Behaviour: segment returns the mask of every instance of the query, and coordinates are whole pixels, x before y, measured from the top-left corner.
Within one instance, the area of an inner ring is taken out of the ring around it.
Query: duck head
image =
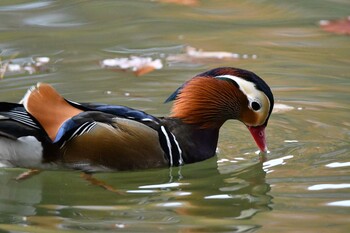
[[[182,119],[183,123],[196,125],[200,128],[204,129],[206,128],[219,129],[227,119],[235,119],[240,121],[247,126],[261,152],[266,152],[267,150],[265,131],[274,103],[273,95],[268,85],[258,76],[252,72],[242,69],[227,67],[221,67],[200,74],[188,81],[176,90],[165,102],[174,100],[174,104],[172,108],[171,117]]]

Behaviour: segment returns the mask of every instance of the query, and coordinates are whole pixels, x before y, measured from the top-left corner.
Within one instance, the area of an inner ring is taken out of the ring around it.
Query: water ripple
[[[25,19],[25,24],[34,26],[49,27],[75,27],[84,25],[85,23],[80,22],[76,22],[73,18],[65,14],[61,14],[55,13],[57,14],[49,13],[51,14],[46,14]]]
[[[183,185],[189,185],[189,183],[180,183],[174,182],[172,183],[159,184],[147,185],[141,186],[138,188],[145,189],[155,189],[160,188],[158,189],[170,188],[179,187]]]
[[[350,200],[341,200],[343,201],[338,201],[327,203],[328,206],[335,206],[346,207],[350,207]]]
[[[334,163],[327,164],[326,167],[332,168],[341,167],[345,167],[350,166],[350,162],[332,162]]]
[[[350,184],[345,183],[343,184],[321,184],[315,185],[308,187],[308,190],[312,190],[314,191],[318,190],[333,189],[339,189],[350,188]]]
[[[263,167],[264,171],[268,172],[269,170],[267,169],[275,166],[276,166],[285,164],[285,160],[290,159],[294,157],[293,155],[289,155],[279,158],[270,160],[266,162],[264,162]]]
[[[0,7],[0,11],[6,12],[11,11],[20,11],[29,10],[33,10],[46,7],[52,4],[54,2],[50,1],[40,1],[36,2],[28,3],[12,5]]]

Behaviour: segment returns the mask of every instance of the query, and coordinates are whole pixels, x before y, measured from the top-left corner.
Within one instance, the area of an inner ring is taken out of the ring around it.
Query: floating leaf
[[[181,5],[191,6],[195,6],[199,5],[199,0],[159,0],[159,2],[166,3],[171,3]]]
[[[179,54],[171,55],[166,58],[167,61],[172,62],[184,62],[201,63],[217,61],[218,62],[224,60],[236,60],[241,58],[246,59],[250,58],[255,59],[258,57],[255,55],[250,55],[252,56],[245,54],[241,55],[237,53],[228,52],[224,51],[205,51],[189,46],[187,46],[184,54]]]
[[[333,21],[325,20],[321,20],[319,23],[321,28],[325,31],[337,34],[344,35],[350,35],[350,16],[348,16],[348,17],[344,19],[332,20]]]
[[[125,71],[129,70],[133,71],[135,75],[140,76],[156,70],[162,69],[163,65],[162,61],[167,63],[170,67],[175,63],[188,65],[227,61],[234,61],[240,59],[257,59],[257,55],[240,54],[224,51],[206,51],[189,46],[185,46],[183,51],[177,54],[153,53],[151,57],[131,55],[128,57],[115,58],[109,59],[105,59],[100,62],[101,67],[111,70],[120,71]],[[151,58],[155,56],[159,58]]]
[[[129,70],[133,71],[136,75],[140,76],[148,73],[153,71],[157,69],[162,69],[163,65],[160,59],[156,59],[154,60],[149,57],[145,57],[131,56],[128,58],[122,58],[106,59],[101,61],[100,64],[103,68],[111,69],[116,70]]]
[[[33,74],[39,72],[45,72],[49,71],[48,64],[50,62],[50,58],[48,57],[41,57],[31,58],[33,57],[25,58],[13,58],[18,55],[16,54],[17,55],[13,55],[10,59],[2,61],[0,59],[0,79],[4,78],[5,74],[9,75],[24,74],[24,73]]]

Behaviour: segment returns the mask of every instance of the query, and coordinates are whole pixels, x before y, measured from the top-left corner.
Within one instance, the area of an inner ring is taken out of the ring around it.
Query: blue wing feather
[[[72,118],[64,122],[62,126],[59,129],[55,139],[53,142],[55,143],[61,140],[63,136],[65,136],[67,132],[78,127],[79,126]]]
[[[99,111],[105,113],[111,114],[115,116],[125,118],[132,119],[138,121],[153,121],[158,122],[158,119],[155,117],[142,111],[131,108],[125,106],[117,105],[98,104],[84,103],[77,103],[67,100],[66,99],[67,102],[80,109],[84,111]]]
[[[75,137],[87,132],[88,132],[95,126],[97,122],[103,122],[108,124],[114,117],[124,118],[140,122],[149,126],[150,127],[155,129],[158,128],[159,123],[159,119],[153,116],[142,111],[131,108],[125,106],[115,105],[100,104],[90,103],[77,103],[72,101],[66,100],[68,103],[77,108],[82,110],[84,112],[68,120],[60,127],[56,136],[53,142],[63,146],[67,140],[68,141]]]
[[[116,116],[122,117],[135,120],[138,121],[143,121],[149,119],[147,120],[158,121],[156,120],[158,119],[153,116],[142,111],[133,109],[128,107],[123,106],[107,105],[100,105],[102,106],[97,106],[95,109],[102,112],[112,114]]]

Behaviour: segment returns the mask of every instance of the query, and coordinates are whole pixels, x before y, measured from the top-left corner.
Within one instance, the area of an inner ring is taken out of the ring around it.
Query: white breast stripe
[[[172,133],[171,134],[173,137],[173,139],[177,147],[179,154],[179,165],[183,165],[182,151],[177,140],[176,139],[175,135]]]
[[[164,135],[166,139],[168,148],[169,150],[170,165],[172,168],[173,164],[173,159],[172,152],[171,143],[168,135],[166,131],[164,126],[161,126],[161,130]]]

